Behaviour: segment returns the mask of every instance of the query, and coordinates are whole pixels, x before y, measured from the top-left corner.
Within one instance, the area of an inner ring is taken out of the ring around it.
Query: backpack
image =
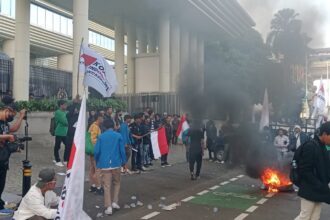
[[[295,151],[294,154],[291,164],[290,173],[289,177],[290,177],[291,182],[295,185],[299,187],[301,183],[301,177],[299,173],[299,163],[303,150],[303,146],[307,144],[308,143],[313,142],[314,145],[318,145],[318,142],[315,140],[313,139],[306,142]]]
[[[49,131],[52,136],[55,136],[55,132],[56,126],[55,117],[52,117],[50,121],[50,126]]]

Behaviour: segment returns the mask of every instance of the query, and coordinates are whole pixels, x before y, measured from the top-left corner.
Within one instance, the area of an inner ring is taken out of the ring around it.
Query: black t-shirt
[[[4,146],[7,142],[5,143],[0,143],[3,146],[0,146],[0,169],[8,169],[10,153],[6,147]],[[0,121],[0,134],[9,134],[10,130],[10,128],[8,123],[4,121]]]
[[[143,134],[142,124],[133,123],[130,127],[132,135],[142,136]],[[140,144],[142,143],[142,139],[138,139],[133,137],[134,143],[135,144]]]
[[[202,149],[201,142],[204,138],[204,134],[202,130],[200,129],[190,129],[188,132],[187,136],[190,137],[190,149],[188,149],[192,152],[202,152]]]

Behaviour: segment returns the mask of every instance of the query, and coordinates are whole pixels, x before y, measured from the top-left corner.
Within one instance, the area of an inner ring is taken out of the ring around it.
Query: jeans
[[[145,165],[147,165],[151,163],[150,152],[149,153],[150,147],[150,145],[148,144],[143,144],[143,160],[144,158],[143,163]]]
[[[3,192],[5,187],[6,179],[7,172],[7,168],[0,168],[0,209],[3,209],[5,204],[5,203],[1,198]]]
[[[56,162],[60,162],[61,160],[59,154],[59,152],[62,142],[65,146],[64,156],[64,160],[66,163],[69,159],[70,155],[71,145],[69,148],[67,138],[66,136],[57,136],[56,135],[55,140],[54,155]]]
[[[197,164],[196,171],[196,176],[199,176],[200,174],[202,163],[202,153],[200,152],[190,152],[189,157],[189,164],[190,172],[193,173],[194,173],[195,162]]]
[[[320,218],[322,203],[318,202],[315,202],[311,201],[301,198],[301,210],[299,216],[296,217],[295,220],[319,220]]]
[[[143,148],[142,144],[135,144],[132,149],[132,153],[131,164],[133,170],[136,169],[141,169],[143,164]]]
[[[285,156],[286,156],[288,152],[286,151],[281,150],[283,149],[277,149],[277,154],[278,168],[282,171],[284,170]]]

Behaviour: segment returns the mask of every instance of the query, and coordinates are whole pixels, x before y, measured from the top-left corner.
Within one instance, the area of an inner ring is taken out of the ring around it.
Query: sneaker
[[[194,174],[191,174],[191,180],[196,180],[196,178]]]
[[[62,162],[56,162],[55,165],[59,167],[64,167],[64,166]]]
[[[104,213],[107,215],[112,215],[113,211],[112,213],[112,207],[108,207],[105,211]]]
[[[56,164],[58,162],[55,160],[53,160],[53,163]]]
[[[96,192],[97,188],[98,187],[92,186],[89,188],[89,192]]]
[[[152,163],[148,163],[148,166],[153,166],[153,164]]]
[[[67,166],[68,162],[64,161],[66,162],[63,162],[63,165]]]
[[[166,162],[165,165],[167,167],[173,166],[172,165]]]
[[[15,210],[9,209],[4,209],[6,208],[0,210],[0,216],[6,216],[13,215],[14,211]]]
[[[161,166],[162,167],[164,168],[166,166],[165,163],[162,163]]]
[[[115,209],[119,210],[120,208],[120,207],[117,203],[113,202],[112,204],[112,208]]]
[[[98,195],[103,195],[104,193],[104,192],[103,188],[96,188],[95,194],[96,193]]]

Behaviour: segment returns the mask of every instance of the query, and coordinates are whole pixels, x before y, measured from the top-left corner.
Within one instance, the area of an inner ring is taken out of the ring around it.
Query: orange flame
[[[263,173],[261,177],[261,179],[263,183],[267,188],[268,186],[268,192],[278,192],[278,188],[290,185],[292,184],[288,177],[276,170],[269,168],[267,168]]]

